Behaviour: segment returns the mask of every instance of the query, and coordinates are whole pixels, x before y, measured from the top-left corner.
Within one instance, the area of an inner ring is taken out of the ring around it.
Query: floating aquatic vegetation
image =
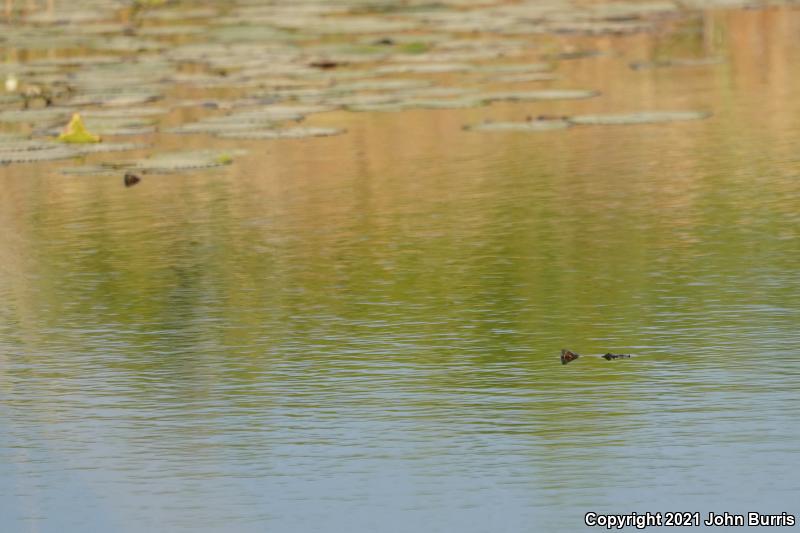
[[[330,89],[331,92],[377,91],[387,91],[417,89],[428,87],[432,85],[431,81],[414,79],[379,79],[377,80],[364,80],[338,84],[334,85]]]
[[[549,63],[500,63],[502,64],[479,65],[474,68],[474,72],[482,73],[503,74],[526,74],[541,73],[550,71],[554,67]]]
[[[113,9],[98,9],[84,10],[72,8],[63,10],[48,10],[37,12],[30,14],[25,17],[25,21],[40,24],[82,24],[107,20],[112,18],[114,15]]]
[[[114,143],[104,142],[97,144],[86,144],[74,147],[73,150],[80,155],[86,155],[96,153],[102,153],[137,150],[146,148],[150,145],[142,143]]]
[[[355,106],[372,105],[376,105],[394,103],[398,102],[399,98],[398,94],[385,93],[380,94],[359,94],[327,98],[326,101],[331,104],[348,108]]]
[[[222,138],[237,139],[298,139],[314,137],[322,137],[338,135],[343,133],[347,130],[337,128],[315,127],[293,127],[295,128],[273,129],[224,133],[217,135]]]
[[[153,133],[157,130],[150,118],[125,117],[102,117],[96,118],[92,117],[85,120],[84,124],[87,129],[101,136],[117,136],[144,135]],[[81,115],[82,119],[87,116],[82,113]],[[50,132],[57,133],[57,130]]]
[[[567,50],[545,56],[547,59],[554,60],[573,60],[591,58],[602,56],[606,54],[606,53],[600,50],[590,49],[579,49],[575,50]]]
[[[195,122],[185,124],[165,130],[167,133],[182,134],[220,134],[230,132],[236,132],[258,130],[266,128],[270,128],[274,126],[273,122],[265,120],[261,122],[244,122],[227,117],[213,117]]]
[[[226,115],[203,118],[196,122],[183,125],[167,130],[171,133],[220,133],[232,131],[239,131],[259,128],[272,127],[273,122],[296,121],[303,120],[307,115],[331,111],[336,108],[329,105],[272,105],[255,108],[251,108]]]
[[[309,37],[299,33],[277,28],[273,26],[265,25],[256,25],[244,23],[237,23],[239,24],[220,26],[214,28],[206,29],[205,35],[209,40],[224,43],[253,42],[259,42],[276,41],[285,42],[301,40]]]
[[[345,108],[349,111],[358,112],[396,112],[408,109],[406,105],[396,100],[386,102],[364,103],[352,103]]]
[[[666,59],[648,62],[646,61],[629,63],[630,68],[637,70],[642,70],[658,68],[681,67],[699,67],[722,64],[724,60],[718,57],[709,57],[705,58],[694,58],[672,59]]]
[[[483,94],[483,98],[488,101],[499,101],[503,100],[514,101],[558,100],[569,99],[584,99],[598,96],[600,91],[565,89],[553,89],[551,90],[542,90],[510,92],[496,92]]]
[[[95,48],[109,51],[122,52],[157,52],[167,48],[167,43],[130,36],[114,36],[110,38],[106,38],[95,46]]]
[[[474,70],[474,66],[464,63],[410,63],[406,64],[397,64],[381,66],[375,69],[375,73],[392,74],[398,74],[413,73],[428,74],[447,73],[468,72]]]
[[[65,167],[60,170],[61,173],[67,175],[79,175],[106,176],[117,175],[120,169],[109,166],[99,165],[80,165],[82,166]]]
[[[25,138],[20,136],[0,136],[0,152],[17,152],[41,150],[45,150],[52,149],[59,146],[61,146],[50,141],[45,141]]]
[[[659,123],[681,121],[698,120],[707,118],[713,115],[709,112],[699,111],[651,111],[647,112],[642,112],[622,114],[613,114],[581,115],[567,118],[570,123],[578,125],[619,125]]]
[[[222,150],[190,150],[186,151],[168,152],[155,154],[148,158],[134,162],[122,168],[135,169],[150,173],[169,173],[219,167],[231,164],[234,156],[245,153],[243,150],[226,151]]]
[[[474,125],[465,126],[465,129],[471,131],[484,131],[543,132],[569,128],[570,124],[567,120],[559,119],[538,119],[518,122],[493,122],[489,121]]]
[[[272,18],[269,22],[278,27],[318,34],[342,34],[347,35],[361,33],[382,33],[407,31],[415,29],[419,26],[414,21],[365,16],[361,17],[343,17],[327,18],[291,15],[282,16],[278,15]]]
[[[135,34],[148,37],[166,37],[203,34],[208,31],[206,27],[202,26],[182,25],[176,25],[172,26],[157,26],[137,29]]]
[[[115,92],[103,91],[94,93],[85,93],[75,97],[68,101],[68,105],[78,106],[91,105],[99,105],[107,107],[120,107],[140,105],[153,102],[163,98],[159,92],[149,91]]]
[[[501,83],[523,83],[545,81],[550,81],[558,79],[558,76],[552,73],[541,72],[543,73],[515,74],[511,74],[485,79],[489,81]]]
[[[120,108],[89,109],[81,111],[82,118],[88,119],[125,118],[154,117],[168,113],[169,109],[161,107],[122,107]]]
[[[4,122],[11,123],[25,123],[37,125],[46,124],[60,121],[70,116],[73,111],[73,108],[51,107],[46,108],[17,110],[10,110],[0,111],[0,123]]]
[[[138,14],[139,20],[166,21],[182,21],[190,19],[208,19],[216,17],[218,13],[217,9],[209,7],[196,7],[186,8],[186,6],[181,6],[181,9],[169,9],[165,8],[154,10],[147,10]]]
[[[599,21],[589,20],[583,21],[573,20],[571,21],[556,21],[546,24],[547,30],[554,33],[577,33],[598,35],[603,34],[623,34],[652,31],[656,26],[652,23],[641,21],[630,21],[626,20],[618,21]]]
[[[17,104],[23,100],[23,96],[12,92],[11,94],[0,94],[0,106],[5,105]],[[13,91],[16,90],[16,86],[9,90]],[[11,84],[7,82],[7,86],[10,86]]]
[[[90,133],[86,128],[79,114],[80,113],[74,113],[64,132],[57,137],[59,141],[67,143],[97,143],[101,141],[101,138],[97,135]]]
[[[401,94],[413,98],[445,98],[462,97],[476,94],[478,90],[474,88],[454,87],[440,87],[431,87],[416,89],[400,93]]]
[[[26,150],[13,150],[5,151],[0,147],[0,164],[39,162],[73,158],[79,155],[76,151],[65,146],[54,146],[46,149]]]
[[[0,146],[5,143],[14,142],[18,142],[25,139],[22,135],[16,134],[14,133],[0,132]]]
[[[406,108],[444,109],[471,108],[483,106],[487,103],[485,100],[478,98],[463,97],[450,99],[446,98],[436,99],[432,99],[414,98],[401,102],[401,105]]]

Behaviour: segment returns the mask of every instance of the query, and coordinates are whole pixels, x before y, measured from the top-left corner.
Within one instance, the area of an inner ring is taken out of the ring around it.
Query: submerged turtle
[[[565,349],[561,349],[561,363],[565,365],[570,362],[575,360],[580,357],[579,354],[577,354]]]
[[[125,187],[130,187],[135,185],[141,181],[141,178],[135,174],[131,172],[126,172],[124,175],[124,183]]]
[[[562,364],[564,365],[577,359],[582,356],[579,354],[570,351],[566,349],[562,349],[560,359]],[[600,357],[608,361],[614,360],[616,359],[631,358],[631,354],[614,354],[610,352],[602,355],[593,355],[593,357]]]
[[[601,357],[609,361],[614,359],[629,358],[632,356],[629,354],[617,354],[607,353],[601,356]]]

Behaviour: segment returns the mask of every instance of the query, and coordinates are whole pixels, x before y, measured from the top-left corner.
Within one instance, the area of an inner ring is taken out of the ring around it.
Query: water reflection
[[[48,166],[4,169],[0,203],[0,455],[0,517],[11,531],[264,531],[465,531],[578,530],[585,511],[796,511],[798,352],[798,186],[795,151],[797,103],[787,96],[800,78],[792,37],[800,20],[793,11],[714,14],[713,32],[670,43],[657,36],[599,40],[599,46],[634,51],[574,62],[564,69],[577,82],[598,84],[607,97],[597,101],[502,105],[480,110],[346,116],[348,136],[294,143],[244,143],[255,154],[224,173],[153,178],[128,191],[116,180],[64,178]],[[489,114],[498,119],[525,111],[550,113],[618,110],[628,107],[712,108],[716,117],[708,122],[492,136],[461,132],[461,124]],[[632,71],[626,63],[676,48],[708,55],[710,45],[726,62],[701,69]],[[556,356],[564,344],[581,352],[632,351],[640,357],[617,363],[588,359],[562,368]]]

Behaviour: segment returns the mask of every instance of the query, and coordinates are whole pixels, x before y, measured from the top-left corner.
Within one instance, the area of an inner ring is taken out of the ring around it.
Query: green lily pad
[[[382,66],[375,69],[375,73],[390,74],[401,74],[412,73],[427,74],[448,73],[469,72],[475,69],[473,66],[465,63],[411,63],[407,64],[399,64]]]
[[[528,74],[548,72],[553,69],[549,63],[502,63],[500,64],[481,65],[475,68],[475,72],[499,74]]]
[[[479,124],[467,126],[464,129],[471,131],[481,131],[520,132],[541,132],[565,129],[571,125],[568,121],[555,119],[556,120],[534,120],[519,122],[484,122]]]
[[[11,123],[25,123],[37,125],[58,122],[70,117],[73,111],[71,108],[49,107],[47,108],[20,110],[10,110],[0,111],[0,123],[4,122]]]
[[[185,124],[165,130],[167,133],[182,134],[219,134],[231,132],[236,132],[258,130],[273,127],[273,123],[269,121],[257,122],[243,122],[235,119],[231,120],[214,120],[222,118],[227,119],[231,117],[213,117],[208,119],[192,123]]]
[[[268,129],[257,131],[234,132],[219,134],[218,136],[222,138],[235,139],[299,139],[313,137],[321,137],[338,135],[343,133],[347,130],[335,128],[313,127],[294,127],[296,128],[276,129]]]
[[[169,173],[219,167],[231,164],[234,156],[245,152],[241,150],[230,151],[214,150],[190,150],[183,151],[159,153],[145,159],[135,162],[128,167],[152,173]]]
[[[82,117],[88,120],[93,119],[137,119],[141,117],[147,118],[159,116],[167,113],[169,109],[157,107],[122,107],[120,108],[88,109],[81,112]]]
[[[559,100],[570,99],[583,99],[598,96],[601,92],[588,90],[552,89],[554,90],[540,90],[512,92],[497,92],[484,94],[482,97],[488,101],[500,101],[504,100],[513,101]]]
[[[61,146],[50,141],[45,141],[29,139],[21,137],[6,137],[0,136],[0,152],[4,152],[6,153],[52,149]]]
[[[134,106],[153,102],[162,98],[162,94],[158,92],[145,91],[125,92],[110,92],[105,91],[94,93],[87,93],[77,96],[69,101],[68,104],[76,106],[93,105],[98,105],[106,107],[117,107]]]
[[[120,169],[117,169],[102,165],[83,165],[81,166],[77,166],[62,168],[60,173],[67,175],[94,175],[101,176],[99,175],[110,176],[120,174]]]
[[[623,114],[609,114],[581,115],[568,118],[570,123],[578,125],[622,125],[659,123],[681,121],[698,120],[707,118],[713,115],[709,112],[697,111],[652,111]]]
[[[491,78],[487,78],[487,81],[502,83],[523,83],[543,81],[550,81],[558,79],[558,76],[552,73],[544,72],[539,73],[530,73],[510,74]]]
[[[102,153],[137,150],[146,148],[150,145],[142,143],[116,143],[102,142],[104,143],[92,144],[86,144],[74,147],[74,151],[81,155],[86,155],[96,153]]]
[[[337,92],[375,91],[384,91],[403,90],[418,89],[431,86],[431,82],[426,80],[406,79],[388,79],[384,80],[365,80],[339,84],[333,86],[331,90]]]
[[[79,155],[76,151],[68,147],[56,147],[45,149],[8,151],[4,151],[0,147],[0,164],[23,163],[30,163],[56,160],[73,158]]]
[[[724,59],[717,57],[709,57],[705,58],[678,58],[659,60],[650,62],[646,61],[630,63],[630,67],[635,70],[643,70],[659,68],[682,67],[699,67],[717,65],[723,63]]]
[[[454,87],[429,87],[407,91],[401,94],[413,98],[445,98],[466,97],[478,93],[477,89],[472,88]]]
[[[430,99],[414,98],[400,103],[407,108],[445,109],[471,108],[484,106],[487,102],[479,98],[474,98],[464,97],[450,99],[446,98],[436,99]]]

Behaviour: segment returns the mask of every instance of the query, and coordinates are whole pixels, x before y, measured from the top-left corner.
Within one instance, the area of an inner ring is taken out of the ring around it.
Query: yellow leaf
[[[59,135],[58,140],[69,143],[94,143],[101,142],[101,138],[98,136],[88,132],[79,114],[78,113],[74,113],[64,132]]]

